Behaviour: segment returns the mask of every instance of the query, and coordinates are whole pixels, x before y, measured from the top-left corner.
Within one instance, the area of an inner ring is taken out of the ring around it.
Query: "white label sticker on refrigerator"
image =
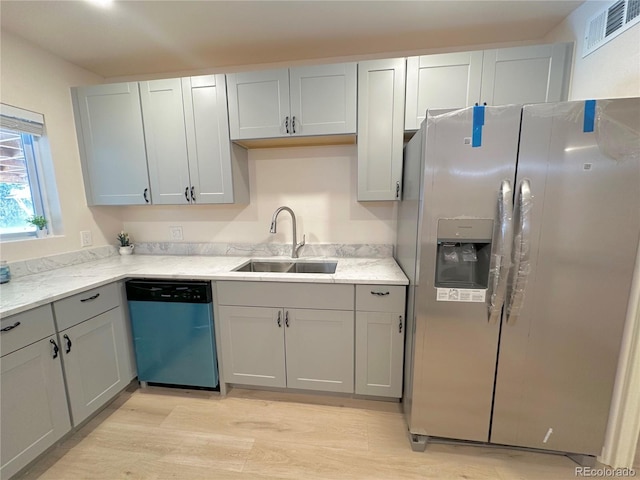
[[[447,288],[437,288],[437,301],[466,302],[476,302],[478,303],[485,302],[486,298],[486,289],[469,289]]]

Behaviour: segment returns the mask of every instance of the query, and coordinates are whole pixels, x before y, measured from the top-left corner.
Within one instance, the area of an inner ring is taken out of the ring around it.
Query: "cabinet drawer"
[[[21,313],[0,320],[0,326],[2,329],[15,326],[9,330],[0,332],[0,350],[3,356],[26,346],[55,333],[55,327],[50,305],[48,304],[43,306]]]
[[[117,283],[113,283],[101,287],[83,292],[53,303],[57,326],[59,331],[66,329],[120,305],[120,298]]]
[[[353,310],[354,304],[353,285],[288,283],[266,282],[224,281],[217,282],[218,304],[225,305],[302,308],[334,310]]]
[[[405,308],[405,286],[371,285],[356,285],[356,310],[361,311],[392,312],[404,312]]]

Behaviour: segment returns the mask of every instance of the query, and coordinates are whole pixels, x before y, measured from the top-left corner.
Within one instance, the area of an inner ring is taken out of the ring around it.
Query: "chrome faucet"
[[[302,243],[297,243],[297,233],[296,218],[294,213],[292,209],[286,206],[281,206],[274,212],[271,223],[270,228],[270,233],[276,233],[277,219],[279,214],[283,209],[289,212],[292,218],[293,237],[292,242],[292,249],[291,258],[298,258],[298,251],[305,243],[305,235],[303,235]]]

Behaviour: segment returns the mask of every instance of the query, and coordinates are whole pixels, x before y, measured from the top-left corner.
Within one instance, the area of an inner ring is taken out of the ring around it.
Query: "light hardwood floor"
[[[456,445],[430,444],[424,453],[411,452],[399,404],[341,398],[232,389],[226,398],[206,392],[151,387],[146,389],[125,392],[96,417],[23,473],[19,479],[67,480],[80,479],[257,479],[407,479],[536,480],[575,479],[575,463],[563,456],[504,449]]]

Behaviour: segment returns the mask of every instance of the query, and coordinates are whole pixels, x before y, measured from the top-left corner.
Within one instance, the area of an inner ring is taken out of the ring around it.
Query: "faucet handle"
[[[303,238],[301,242],[296,244],[295,250],[295,254],[294,258],[298,258],[298,251],[301,247],[305,245],[306,239],[306,235],[303,234]]]

